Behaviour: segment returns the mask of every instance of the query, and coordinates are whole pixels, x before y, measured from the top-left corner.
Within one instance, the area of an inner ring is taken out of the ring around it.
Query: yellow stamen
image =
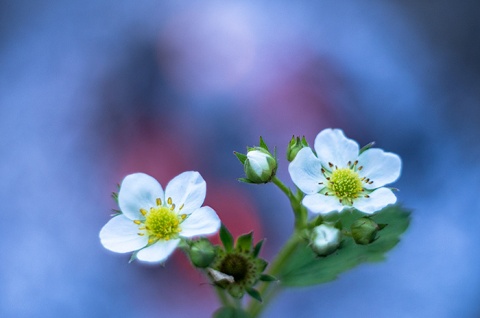
[[[141,223],[141,221],[139,220],[134,220],[133,222],[138,225],[142,224]]]
[[[156,204],[157,206],[161,206],[162,202],[160,198],[156,198]]]
[[[148,212],[144,209],[140,209],[140,212],[144,217],[147,213]]]

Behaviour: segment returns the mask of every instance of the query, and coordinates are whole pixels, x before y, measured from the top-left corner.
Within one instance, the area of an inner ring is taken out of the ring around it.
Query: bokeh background
[[[322,128],[337,127],[362,144],[375,140],[378,146],[401,155],[404,173],[397,183],[399,200],[413,212],[411,227],[384,263],[363,265],[341,276],[337,281],[325,285],[283,292],[267,309],[264,317],[480,317],[480,272],[480,202],[478,198],[480,187],[480,6],[478,1],[290,1],[97,1],[19,1],[0,1],[0,198],[2,203],[0,229],[0,317],[207,317],[219,306],[204,277],[190,269],[185,258],[179,251],[162,267],[128,262],[129,255],[110,253],[101,246],[97,234],[116,206],[109,195],[126,174],[141,171],[155,176],[163,185],[182,171],[199,170],[207,182],[207,204],[213,207],[236,235],[254,229],[257,240],[267,237],[263,257],[272,259],[291,232],[292,217],[286,200],[274,186],[254,186],[236,182],[243,169],[232,153],[257,144],[260,134],[272,146],[278,146],[280,161],[279,175],[290,185],[284,152],[291,135],[305,135],[310,143]]]

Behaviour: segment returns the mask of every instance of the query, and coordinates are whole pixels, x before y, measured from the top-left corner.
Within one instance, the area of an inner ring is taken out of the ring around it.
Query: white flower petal
[[[149,262],[161,262],[167,259],[170,254],[172,254],[175,249],[178,245],[181,239],[173,239],[166,241],[161,240],[139,251],[136,256],[138,260]]]
[[[148,237],[138,235],[139,230],[137,225],[131,220],[122,214],[111,219],[101,230],[99,236],[102,244],[105,248],[114,252],[121,253],[131,252],[132,251],[137,250],[147,245],[148,241]]]
[[[258,176],[262,175],[264,170],[269,170],[270,168],[267,159],[270,156],[258,150],[248,151],[247,155],[250,165],[253,170]]]
[[[206,182],[198,172],[194,171],[189,171],[182,173],[170,181],[166,187],[165,194],[165,199],[171,197],[174,204],[176,205],[177,209],[183,205],[181,212],[183,214],[189,214],[196,210],[203,204],[206,194]]]
[[[320,161],[321,161],[324,167],[329,167],[329,163],[336,165],[340,168],[346,168],[349,161],[353,163],[357,159],[359,152],[359,145],[353,140],[346,138],[342,130],[338,129],[325,129],[318,134],[314,143],[314,148]]]
[[[359,198],[354,201],[353,207],[360,211],[371,214],[382,209],[386,206],[390,204],[394,204],[397,199],[391,190],[386,188],[379,188],[371,193],[368,198]]]
[[[339,201],[339,199],[333,196],[327,196],[323,194],[312,194],[310,195],[306,195],[302,202],[304,206],[314,213],[327,214],[331,212],[338,211],[342,211],[345,207]]]
[[[288,169],[292,180],[298,188],[307,194],[313,194],[319,192],[326,184],[326,180],[321,171],[322,167],[320,160],[315,156],[310,148],[302,148],[297,154],[294,160],[289,165]],[[323,182],[323,185],[318,183]]]
[[[212,234],[218,231],[221,223],[219,218],[215,211],[211,207],[205,206],[201,208],[196,210],[183,222],[182,222],[180,226],[182,230],[180,233],[181,236],[186,237],[191,237],[195,236],[202,235]]]
[[[358,159],[358,167],[363,166],[362,170],[359,171],[359,175],[370,179],[374,183],[370,184],[363,183],[365,188],[370,189],[378,188],[395,181],[400,176],[401,168],[401,158],[395,154],[387,152],[377,148],[372,148],[362,153]]]
[[[156,198],[159,198],[163,200],[163,190],[160,184],[152,177],[143,173],[135,173],[125,177],[121,185],[118,198],[119,206],[124,215],[132,220],[139,219],[145,219],[140,212],[140,208],[148,210],[152,207],[156,206]]]

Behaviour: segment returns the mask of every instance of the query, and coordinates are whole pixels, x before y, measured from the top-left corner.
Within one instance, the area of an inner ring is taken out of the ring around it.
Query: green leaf
[[[213,318],[248,318],[250,317],[248,313],[243,310],[239,308],[229,307],[222,307],[213,313]]]
[[[255,246],[253,252],[253,256],[256,258],[259,254],[261,249],[264,242],[264,240],[262,240],[258,242]]]
[[[250,233],[242,235],[237,238],[236,245],[236,249],[247,252],[250,252],[252,248],[252,246],[253,232],[250,232]]]
[[[233,237],[224,224],[222,223],[219,234],[220,236],[220,238],[224,246],[226,251],[230,251],[233,250]]]
[[[234,150],[234,155],[238,158],[241,163],[244,164],[247,158],[247,156],[245,154],[239,153],[235,151]]]
[[[262,298],[261,295],[256,289],[252,288],[247,288],[246,290],[249,295],[253,298],[260,302],[262,302]]]
[[[364,262],[375,262],[384,260],[386,252],[390,250],[399,242],[401,234],[408,228],[410,221],[410,212],[399,206],[388,206],[370,217],[378,223],[388,224],[388,226],[379,231],[377,240],[368,245],[357,245],[351,237],[345,237],[341,248],[329,256],[318,258],[308,245],[308,241],[300,243],[289,258],[285,262],[277,276],[283,286],[309,286],[328,282],[336,279],[338,275]],[[325,217],[326,222],[341,221],[345,228],[349,228],[352,223],[359,218],[365,215],[355,210],[351,212],[345,212],[340,215],[336,215]]]

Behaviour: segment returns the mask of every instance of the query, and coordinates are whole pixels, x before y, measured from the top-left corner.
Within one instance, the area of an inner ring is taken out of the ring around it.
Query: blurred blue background
[[[129,255],[110,253],[101,246],[97,234],[116,206],[109,196],[126,174],[141,171],[157,177],[163,185],[182,171],[199,170],[208,183],[207,202],[237,234],[255,229],[256,239],[267,238],[263,256],[272,259],[291,232],[292,217],[286,200],[274,186],[252,186],[236,182],[243,169],[232,153],[257,144],[261,134],[270,146],[277,145],[280,156],[279,176],[290,184],[283,152],[292,135],[305,135],[310,144],[321,129],[336,126],[363,145],[374,139],[379,147],[399,154],[403,160],[403,175],[396,185],[400,202],[413,211],[411,227],[384,263],[363,265],[341,276],[337,281],[322,286],[284,291],[267,309],[264,317],[480,317],[480,272],[480,202],[478,198],[480,187],[480,5],[478,1],[306,1],[227,2],[221,1],[16,1],[0,1],[0,198],[2,203],[0,229],[0,317],[207,317],[219,306],[204,277],[190,269],[184,256],[178,252],[167,261],[165,268],[138,263],[128,264]]]

